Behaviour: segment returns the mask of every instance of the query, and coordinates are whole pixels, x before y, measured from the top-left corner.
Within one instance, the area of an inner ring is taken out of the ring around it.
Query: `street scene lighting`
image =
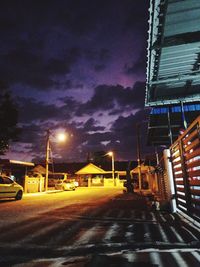
[[[65,133],[61,132],[63,133],[58,133],[57,135],[57,139],[59,142],[63,142],[66,141],[67,137],[66,133]]]
[[[112,161],[112,176],[113,182],[114,184],[115,178],[115,173],[114,160],[114,153],[111,151],[106,154],[109,155],[111,157]]]
[[[47,130],[46,147],[46,160],[45,162],[46,166],[45,183],[45,191],[49,190],[48,189],[48,179],[49,167],[49,163],[50,147],[50,136],[52,135],[49,129]],[[63,133],[58,133],[56,137],[56,140],[59,142],[63,142],[65,141],[67,137],[65,133],[61,132]]]

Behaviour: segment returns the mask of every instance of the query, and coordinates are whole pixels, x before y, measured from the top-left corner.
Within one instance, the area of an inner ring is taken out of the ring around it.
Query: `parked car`
[[[79,185],[78,181],[77,181],[74,179],[69,179],[68,181],[72,183],[72,185],[73,183],[75,187],[78,187]]]
[[[75,187],[74,183],[64,180],[62,181],[61,181],[55,184],[55,189],[59,190],[70,191],[75,190],[76,187]]]
[[[73,182],[75,186],[76,187],[80,186],[79,185],[78,181],[75,181]]]
[[[67,173],[50,173],[48,176],[48,186],[51,187],[55,187],[55,183],[56,184],[62,183],[61,182],[66,180],[67,178]]]
[[[21,200],[23,195],[23,187],[14,181],[9,178],[8,176],[0,175],[0,198],[15,198],[17,200]]]

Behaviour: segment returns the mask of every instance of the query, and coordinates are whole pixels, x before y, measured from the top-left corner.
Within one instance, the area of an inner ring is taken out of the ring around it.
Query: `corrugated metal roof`
[[[200,98],[200,91],[199,87],[200,83],[200,7],[200,1],[190,0],[169,1],[157,0],[151,0],[150,11],[150,18],[149,22],[150,26],[148,45],[148,60],[147,75],[146,106],[164,105],[177,103],[181,101],[184,102],[198,101]]]

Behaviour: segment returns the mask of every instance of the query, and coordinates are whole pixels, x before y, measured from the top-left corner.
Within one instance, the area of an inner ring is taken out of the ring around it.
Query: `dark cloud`
[[[85,49],[84,53],[86,58],[91,61],[99,61],[104,62],[108,61],[111,57],[111,52],[110,50],[105,48],[101,48],[97,50],[93,48],[91,49]]]
[[[141,147],[142,155],[149,153],[152,149],[145,146],[147,122],[147,118],[149,114],[149,110],[144,110],[144,109],[128,116],[120,116],[115,122],[114,120],[109,132],[103,127],[98,126],[98,122],[93,118],[88,119],[85,123],[78,123],[74,121],[70,123],[64,122],[63,123],[43,122],[40,126],[32,124],[23,127],[23,133],[20,142],[30,143],[30,140],[33,144],[30,148],[29,146],[30,153],[36,157],[42,159],[45,155],[45,130],[49,128],[53,131],[61,127],[65,128],[67,133],[69,133],[69,139],[66,144],[60,145],[52,142],[52,149],[55,157],[57,154],[63,159],[72,160],[75,156],[76,160],[86,159],[88,151],[89,152],[114,150],[118,160],[126,158],[127,159],[137,159],[136,149],[137,145],[137,125],[139,124],[141,131],[140,130],[141,138]]]
[[[136,82],[133,87],[132,100],[134,103],[134,107],[137,108],[143,109],[144,108],[145,92],[146,86],[145,82]]]
[[[149,14],[148,13],[149,2],[148,4],[147,1],[143,1],[137,0],[136,1],[128,0],[127,2],[127,6],[129,7],[128,13],[127,11],[126,24],[125,22],[126,29],[133,30],[134,28],[134,32],[138,31],[139,32],[143,32],[143,36],[144,40],[147,40],[148,22],[148,21],[143,18],[148,18]]]
[[[144,73],[146,69],[146,47],[145,50],[144,48],[140,54],[139,58],[131,65],[125,64],[124,68],[124,72],[129,75],[136,74]]]
[[[104,64],[98,64],[94,66],[94,70],[97,72],[103,71],[106,67]]]
[[[19,83],[24,84],[35,87],[37,89],[42,90],[51,89],[53,85],[56,85],[56,80],[55,82],[54,76],[69,73],[72,66],[78,59],[80,55],[80,52],[78,48],[74,47],[65,51],[63,55],[62,59],[56,58],[45,59],[43,55],[37,54],[28,50],[23,49],[23,46],[13,50],[1,57],[0,68],[0,72],[2,76],[6,80],[10,83]]]
[[[140,131],[141,147],[142,155],[151,151],[152,151],[152,148],[146,146],[147,134],[147,121],[149,114],[149,110],[147,109],[143,109],[135,113],[134,115],[132,114],[126,117],[120,116],[113,124],[111,129],[116,139],[121,141],[114,147],[116,148],[118,152],[120,157],[123,158],[125,153],[127,158],[137,158],[137,137],[138,139],[137,133],[137,129],[138,125],[140,127]]]
[[[126,158],[127,159],[137,159],[137,124],[140,128],[141,148],[142,156],[148,153],[152,152],[152,147],[146,147],[146,145],[147,123],[147,119],[149,114],[149,110],[143,109],[135,113],[128,116],[121,116],[115,121],[113,121],[110,131],[101,132],[97,130],[93,133],[88,132],[87,127],[82,127],[75,130],[75,134],[77,138],[78,143],[76,143],[80,149],[82,154],[86,159],[86,154],[89,152],[101,151],[101,150],[105,151],[114,150],[118,160]],[[94,124],[94,119],[89,120],[92,125]]]
[[[62,157],[63,161],[78,160],[86,159],[87,152],[99,150],[115,150],[119,158],[124,159],[133,158],[136,145],[135,123],[144,119],[147,114],[143,109],[144,104],[145,82],[134,82],[145,76],[146,50],[145,52],[148,9],[146,1],[136,0],[58,0],[46,0],[42,1],[34,0],[2,0],[0,12],[0,33],[1,37],[0,58],[0,75],[9,85],[15,96],[18,97],[20,124],[22,128],[21,142],[22,146],[18,151],[30,151],[30,155],[41,159],[45,157],[45,132],[47,128],[55,131],[59,128],[65,129],[70,135],[70,140],[64,145],[52,144],[56,157]]]
[[[61,80],[55,82],[56,85],[55,88],[61,91],[61,90],[65,89],[63,90],[74,89],[82,89],[84,88],[84,84],[73,80],[74,79],[69,79],[65,80],[65,78],[62,82],[62,78]]]
[[[66,109],[68,112],[73,113],[80,105],[80,103],[72,97],[66,96],[65,97],[59,98],[58,98],[60,101],[61,99],[64,104],[62,107],[62,109]]]
[[[120,133],[120,135],[132,135],[130,136],[136,135],[136,127],[137,123],[141,123],[146,122],[149,114],[149,110],[147,109],[143,109],[133,114],[132,114],[126,117],[120,116],[113,124],[111,129],[116,133]]]
[[[35,120],[39,120],[41,121],[49,119],[55,119],[55,118],[60,116],[60,113],[58,108],[54,105],[49,105],[39,101],[37,101],[33,99],[23,99],[23,101],[21,101],[20,114],[20,121],[23,123],[31,122]]]
[[[41,129],[41,125],[38,125],[33,123],[30,123],[26,124],[22,124],[21,127],[21,132],[20,136],[19,141],[24,143],[41,144]],[[43,135],[44,133],[44,132],[42,133]]]
[[[105,130],[105,127],[99,126],[95,126],[99,123],[92,118],[88,119],[84,124],[84,131],[101,131]]]
[[[92,68],[98,73],[106,69],[107,64],[112,58],[112,52],[113,43],[116,37],[120,38],[123,33],[124,27],[131,28],[133,18],[131,14],[140,14],[135,20],[139,20],[143,8],[142,4],[138,5],[139,0],[135,1],[125,0],[125,4],[122,5],[121,1],[108,0],[110,1],[101,0],[95,1],[91,0],[81,1],[83,0],[71,1],[60,0],[58,5],[55,0],[44,1],[22,0],[2,1],[1,5],[0,16],[1,28],[0,26],[1,39],[3,44],[0,50],[1,61],[0,62],[0,75],[7,81],[12,84],[16,83],[25,84],[39,90],[55,89],[63,88],[60,84],[60,79],[70,73],[72,68],[84,54],[88,61],[93,61]],[[129,66],[127,72],[131,71],[131,66]],[[127,11],[129,15],[127,19]]]
[[[67,1],[67,7],[67,9],[65,3],[66,1],[61,1],[62,3],[60,6],[59,12],[57,12],[55,16],[57,16],[56,19],[58,21],[69,30],[73,33],[79,35],[81,35],[89,32],[93,30],[97,27],[98,23],[98,22],[102,17],[107,5],[106,1],[102,1],[98,0],[97,1],[85,0],[84,2],[80,0],[75,1],[71,0]],[[63,8],[60,7],[63,6]],[[78,5],[78,10],[77,8]]]
[[[106,85],[100,85],[95,88],[94,94],[92,98],[86,103],[80,106],[80,107],[77,112],[77,115],[86,114],[91,114],[95,111],[107,111],[111,110],[110,115],[122,112],[122,111],[140,108],[145,105],[144,104],[145,88],[145,83],[141,82],[136,82],[133,88],[124,88],[123,86],[119,85],[114,86]]]
[[[20,107],[19,112],[19,118],[21,123],[30,123],[37,120],[41,122],[43,122],[47,120],[54,120],[56,119],[60,121],[65,120],[69,120],[72,116],[74,111],[76,110],[77,102],[70,97],[67,97],[63,99],[64,105],[60,106],[57,106],[53,104],[48,104],[38,100],[36,100],[32,98],[18,98],[19,106]]]
[[[84,56],[85,54],[86,59],[94,65],[94,69],[96,72],[100,72],[106,69],[106,65],[109,61],[111,58],[111,52],[110,50],[105,48],[101,48],[97,50],[96,50],[92,48],[90,49],[86,49],[84,52]]]

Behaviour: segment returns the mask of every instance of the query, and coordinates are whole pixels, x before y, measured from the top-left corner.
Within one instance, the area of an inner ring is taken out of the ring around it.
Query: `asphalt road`
[[[78,267],[84,267],[135,266],[143,267],[147,266],[194,267],[200,266],[200,233],[198,228],[186,222],[179,215],[161,211],[152,211],[146,199],[137,195],[123,194],[122,189],[101,189],[80,188],[72,192],[63,192],[47,194],[33,194],[25,195],[21,201],[0,200],[0,267],[27,267],[55,267],[59,266]]]

